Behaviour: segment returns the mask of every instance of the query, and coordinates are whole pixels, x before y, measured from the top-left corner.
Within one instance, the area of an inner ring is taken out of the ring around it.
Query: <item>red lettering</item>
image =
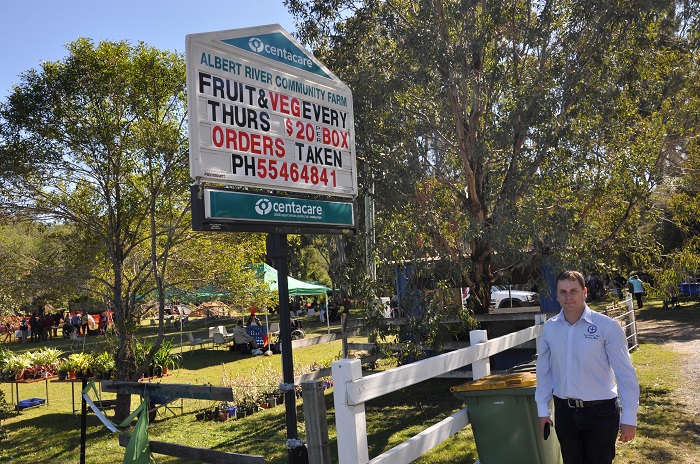
[[[249,150],[250,146],[250,137],[248,133],[240,131],[239,136],[239,151],[247,152]]]
[[[262,143],[262,149],[263,153],[267,155],[267,154],[272,155],[272,147],[273,141],[271,137],[267,136],[263,136]]]
[[[301,107],[300,102],[297,98],[293,98],[291,101],[291,114],[296,117],[299,117],[301,113]]]
[[[230,128],[227,128],[225,132],[226,132],[226,148],[231,149],[237,150],[237,135],[235,130]]]
[[[251,137],[251,145],[250,152],[254,154],[261,154],[261,142],[260,138],[261,138],[259,134],[251,134],[250,139]]]
[[[278,97],[280,96],[275,92],[270,91],[269,93],[270,99],[272,106],[273,111],[277,111]]]
[[[284,140],[280,138],[276,138],[275,141],[275,148],[276,146],[275,154],[277,157],[282,158],[285,156],[285,145]]]
[[[223,144],[223,133],[221,127],[217,126],[214,126],[212,130],[212,140],[213,144],[217,147],[221,147]]]
[[[334,147],[349,148],[348,136],[348,132],[344,132],[334,129],[329,129],[324,127],[322,130],[322,143],[326,145],[331,145]]]
[[[280,107],[279,111],[284,114],[290,114],[289,105],[289,97],[286,95],[280,95],[279,97],[280,103]]]

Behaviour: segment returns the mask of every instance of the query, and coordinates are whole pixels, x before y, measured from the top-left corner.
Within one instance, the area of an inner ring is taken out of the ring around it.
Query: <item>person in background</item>
[[[234,339],[234,343],[239,344],[245,344],[247,351],[249,351],[254,355],[258,355],[263,354],[259,347],[254,337],[248,334],[245,330],[242,319],[237,320],[237,326],[233,329],[232,334]]]
[[[41,336],[43,341],[47,341],[48,338],[53,339],[52,330],[53,325],[54,327],[54,318],[49,315],[44,315],[43,317],[42,326],[43,330]]]
[[[644,291],[643,282],[639,279],[638,275],[633,275],[629,278],[628,283],[633,287],[632,292],[637,301],[638,306],[637,310],[643,308],[643,299]]]
[[[89,320],[87,311],[83,311],[80,319],[81,325],[81,329],[80,333],[85,336],[88,334],[88,328]]]
[[[3,335],[2,336],[2,340],[0,343],[7,343],[11,342],[12,338],[12,334],[13,330],[9,322],[6,322],[2,324],[2,330],[0,331]]]
[[[39,320],[34,312],[29,320],[29,325],[31,342],[35,342],[39,340],[40,331],[39,324]]]
[[[251,309],[251,312],[246,324],[248,326],[255,325],[260,326],[258,325],[262,325],[260,320],[256,315],[256,311],[253,309]]]
[[[71,323],[74,327],[76,332],[80,334],[81,322],[81,315],[76,311],[70,318]]]
[[[70,333],[74,332],[76,330],[74,325],[71,322],[69,317],[65,319],[64,318],[64,323],[62,327],[63,337],[64,338],[70,338]]]
[[[20,322],[19,329],[21,333],[22,339],[22,343],[27,343],[28,341],[29,326],[26,318],[23,317]]]
[[[540,424],[540,432],[544,437],[546,427],[555,426],[564,464],[611,464],[615,455],[615,441],[627,442],[635,438],[640,391],[636,373],[630,359],[625,333],[618,323],[606,316],[591,310],[586,303],[587,291],[583,275],[576,271],[563,271],[557,278],[557,298],[562,307],[560,313],[545,323],[540,340],[536,369],[537,383],[535,396]],[[554,422],[550,419],[549,402],[554,399]],[[622,405],[622,416],[620,416],[620,401]]]

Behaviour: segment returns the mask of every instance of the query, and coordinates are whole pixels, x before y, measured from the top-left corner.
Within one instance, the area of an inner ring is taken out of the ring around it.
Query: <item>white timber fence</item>
[[[608,305],[605,308],[605,314],[617,321],[625,331],[628,345],[628,351],[638,348],[638,343],[636,321],[633,299],[630,293],[627,293],[625,300]]]
[[[536,314],[534,326],[491,340],[487,339],[486,330],[475,330],[470,332],[470,346],[389,370],[362,377],[361,359],[344,359],[334,362],[331,367],[334,386],[334,403],[338,448],[339,464],[402,464],[411,462],[446,440],[470,423],[465,408],[369,461],[366,430],[365,403],[371,400],[471,364],[474,380],[490,374],[489,357],[534,339],[538,343],[546,317],[544,314]]]

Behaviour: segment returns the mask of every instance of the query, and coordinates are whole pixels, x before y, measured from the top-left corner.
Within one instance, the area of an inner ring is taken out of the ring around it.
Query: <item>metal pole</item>
[[[268,236],[268,244],[271,245],[273,265],[277,271],[278,279],[279,310],[280,320],[280,340],[282,363],[283,383],[291,387],[285,393],[285,402],[287,440],[297,440],[296,394],[293,387],[294,383],[293,361],[291,339],[291,319],[290,315],[288,283],[287,277],[288,273],[287,261],[288,249],[287,235],[273,233]],[[295,454],[292,448],[288,446],[288,459],[290,464],[295,464]]]
[[[87,417],[87,404],[84,397],[83,398],[82,393],[85,389],[87,385],[87,379],[83,377],[82,381],[81,398],[82,405],[81,416],[81,437],[80,460],[80,464],[85,464],[86,460],[86,439]]]

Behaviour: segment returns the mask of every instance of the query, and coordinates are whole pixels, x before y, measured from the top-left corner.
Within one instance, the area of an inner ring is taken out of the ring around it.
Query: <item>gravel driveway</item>
[[[669,320],[658,321],[654,320],[637,320],[637,326],[639,341],[665,344],[675,351],[684,354],[684,364],[680,370],[682,377],[680,388],[675,394],[680,402],[684,403],[692,414],[700,416],[700,396],[698,396],[698,385],[700,385],[700,326]]]

